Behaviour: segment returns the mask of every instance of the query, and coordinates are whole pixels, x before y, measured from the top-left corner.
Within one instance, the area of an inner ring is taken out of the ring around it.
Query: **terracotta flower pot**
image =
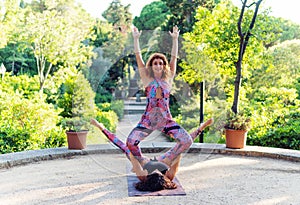
[[[86,147],[86,140],[88,131],[84,131],[76,132],[68,131],[67,133],[66,131],[68,144],[68,149],[85,149]]]
[[[233,148],[237,149],[244,148],[246,144],[247,132],[248,131],[243,130],[239,130],[227,129],[225,130],[226,142],[226,147],[229,148]]]

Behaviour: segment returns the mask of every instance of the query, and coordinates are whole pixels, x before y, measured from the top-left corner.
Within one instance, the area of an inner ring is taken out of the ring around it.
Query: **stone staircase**
[[[140,101],[135,97],[130,97],[125,100],[124,101],[124,115],[138,115],[138,114],[142,115],[144,113],[146,106],[146,97],[140,97]]]
[[[145,110],[146,106],[146,97],[141,97],[139,102],[138,103],[136,97],[130,97],[125,100],[124,101],[124,116],[119,123],[116,132],[117,136],[123,141],[126,142],[127,137],[135,126],[136,126]],[[143,142],[169,142],[169,139],[160,132],[156,130],[151,133]]]

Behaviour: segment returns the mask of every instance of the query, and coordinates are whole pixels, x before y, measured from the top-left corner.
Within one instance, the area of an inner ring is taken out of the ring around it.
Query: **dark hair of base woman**
[[[158,172],[155,172],[148,175],[147,176],[145,181],[141,181],[135,184],[135,188],[140,191],[149,191],[153,192],[154,191],[158,191],[166,189],[176,189],[177,187],[177,185],[164,175]]]

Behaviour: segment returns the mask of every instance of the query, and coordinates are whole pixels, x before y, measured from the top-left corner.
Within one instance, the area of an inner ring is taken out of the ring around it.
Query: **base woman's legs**
[[[193,139],[194,141],[196,137],[199,136],[199,135],[204,129],[212,124],[213,124],[214,121],[213,118],[210,118],[210,119],[200,125],[196,130],[191,133],[190,134]]]
[[[166,134],[170,135],[177,141],[176,145],[169,150],[165,153],[158,157],[157,160],[161,161],[171,166],[172,162],[182,153],[189,149],[189,148],[195,139],[205,128],[213,123],[213,119],[211,118],[205,122],[200,125],[196,130],[189,135],[184,129],[176,125],[176,129],[169,128],[167,133]]]
[[[129,149],[124,142],[120,140],[117,136],[110,132],[100,123],[96,120],[95,119],[91,119],[90,123],[100,129],[109,140],[111,142],[114,144],[124,152],[129,159],[130,150]]]

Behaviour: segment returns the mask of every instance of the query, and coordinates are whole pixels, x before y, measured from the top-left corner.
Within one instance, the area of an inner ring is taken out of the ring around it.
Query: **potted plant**
[[[247,133],[250,128],[251,124],[251,122],[250,117],[249,117],[243,112],[235,113],[230,110],[227,114],[225,123],[224,127],[225,129],[226,143],[226,147],[229,148],[242,148],[246,145]]]
[[[68,145],[68,149],[82,149],[86,148],[86,138],[88,133],[89,125],[89,121],[94,114],[94,102],[95,94],[92,89],[88,81],[83,74],[79,72],[69,77],[62,86],[61,90],[62,90],[58,106],[64,110],[60,113],[63,118],[61,122],[62,127],[66,130]]]
[[[85,149],[86,147],[86,140],[89,129],[89,124],[87,120],[78,118],[79,117],[74,117],[76,118],[67,118],[62,121],[62,126],[65,128],[66,132],[68,145],[68,149]]]

